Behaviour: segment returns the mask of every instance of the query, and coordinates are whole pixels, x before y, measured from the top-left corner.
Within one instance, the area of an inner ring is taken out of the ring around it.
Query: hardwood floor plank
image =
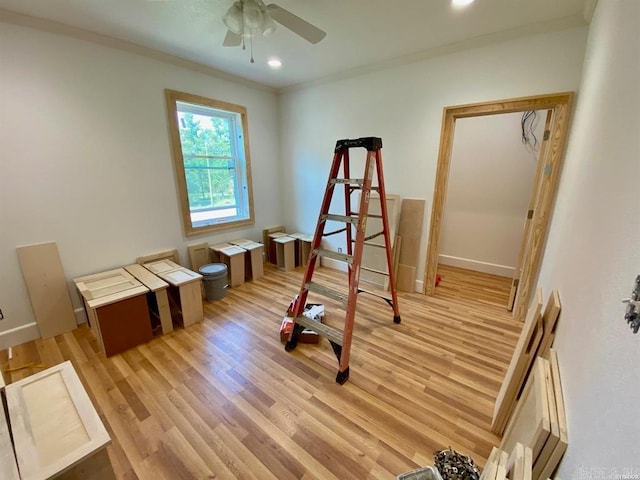
[[[359,296],[353,340],[350,381],[341,386],[335,383],[338,362],[325,338],[316,345],[300,345],[292,352],[285,352],[277,331],[283,316],[302,279],[303,269],[285,272],[265,264],[265,277],[228,290],[226,298],[205,305],[205,320],[186,329],[180,328],[113,357],[105,358],[87,325],[52,339],[31,342],[14,348],[11,362],[4,351],[0,355],[2,369],[37,360],[48,366],[70,359],[114,442],[107,450],[118,479],[184,479],[313,480],[388,479],[432,462],[433,452],[450,446],[472,457],[480,467],[500,438],[490,432],[491,417],[496,396],[522,328],[503,307],[500,278],[485,278],[473,273],[465,284],[464,271],[447,271],[433,298],[413,293],[399,293],[402,324],[393,324],[391,308],[377,297]],[[335,301],[318,297],[308,301],[325,304],[325,323],[341,327],[345,309]],[[346,288],[346,274],[321,267],[316,271],[318,283]],[[34,372],[31,368],[5,374],[8,383]]]

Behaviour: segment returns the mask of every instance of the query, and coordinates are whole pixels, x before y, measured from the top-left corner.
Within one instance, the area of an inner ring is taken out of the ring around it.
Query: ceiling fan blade
[[[269,4],[267,9],[272,18],[279,23],[290,30],[313,44],[317,44],[319,42],[326,36],[326,32],[313,25],[283,8],[275,4]]]
[[[231,47],[240,46],[242,41],[242,36],[233,32],[230,30],[228,30],[223,42],[223,46],[227,47]]]

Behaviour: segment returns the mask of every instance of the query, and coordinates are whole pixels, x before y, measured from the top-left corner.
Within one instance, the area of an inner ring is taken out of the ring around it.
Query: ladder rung
[[[363,188],[360,186],[353,186],[352,185],[351,190],[360,190]],[[371,186],[370,189],[370,190],[375,191],[379,191],[379,187],[375,186]]]
[[[364,240],[363,245],[381,248],[385,248],[385,245],[383,244],[379,244],[367,241],[365,241]],[[370,238],[376,238],[374,237],[381,235],[379,234],[374,235],[376,236],[367,237]],[[352,243],[355,242],[355,239],[352,239]]]
[[[331,258],[340,261],[345,262],[349,264],[353,264],[353,256],[347,254],[324,249],[314,249],[314,253],[323,257]]]
[[[383,275],[388,276],[389,274],[388,272],[367,267],[361,266],[361,270]]]
[[[331,289],[322,285],[313,282],[309,282],[305,284],[305,288],[310,291],[323,295],[346,304],[347,303],[348,295]]]
[[[391,298],[381,294],[377,293],[376,292],[360,288],[358,288],[358,293],[365,293],[370,295],[375,296],[384,300],[391,304],[392,300]]]
[[[324,214],[320,216],[321,220],[330,220],[342,222],[347,223],[356,224],[358,221],[358,217],[347,216],[343,215],[331,214]]]
[[[328,182],[331,184],[341,184],[356,185],[360,185],[360,186],[364,184],[364,179],[359,179],[339,178],[334,178],[336,179],[332,179]]]
[[[368,217],[371,218],[375,218],[382,219],[382,215],[372,214],[368,214]],[[357,212],[352,212],[353,215],[359,215],[359,213]]]
[[[339,330],[329,326],[325,325],[320,322],[316,320],[310,319],[304,316],[300,316],[295,319],[296,323],[319,334],[323,336],[332,342],[337,343],[335,344],[343,345],[343,333]]]

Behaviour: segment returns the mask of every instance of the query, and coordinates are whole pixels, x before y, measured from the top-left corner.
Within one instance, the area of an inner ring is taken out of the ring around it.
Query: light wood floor
[[[493,406],[521,327],[502,311],[480,301],[448,298],[446,276],[435,297],[399,293],[402,324],[392,324],[392,310],[381,299],[360,295],[352,350],[350,379],[343,387],[334,382],[338,364],[326,339],[318,345],[301,345],[292,353],[285,352],[278,338],[278,326],[293,295],[297,293],[303,270],[285,273],[267,266],[265,278],[230,290],[224,300],[205,305],[205,321],[107,359],[97,353],[97,343],[86,326],[52,339],[35,341],[13,349],[14,357],[9,363],[5,351],[0,357],[1,366],[15,367],[31,362],[51,365],[71,359],[114,442],[108,450],[118,478],[129,479],[334,479],[392,479],[400,473],[432,463],[434,450],[450,447],[471,456],[483,467],[492,446],[500,441],[489,430]],[[346,283],[346,274],[321,268],[314,277],[328,284]],[[309,301],[325,303],[327,323],[340,320],[342,311],[329,299],[309,297]],[[29,368],[12,373],[13,381],[38,370]]]
[[[500,311],[506,311],[509,297],[512,279],[508,277],[488,274],[451,266],[443,265],[438,265],[437,273],[441,276],[441,281],[439,285],[436,289],[436,293],[440,298],[457,299],[466,298],[482,304],[488,307],[495,307]]]

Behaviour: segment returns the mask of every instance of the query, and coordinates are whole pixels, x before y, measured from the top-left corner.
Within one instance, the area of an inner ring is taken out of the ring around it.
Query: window
[[[174,166],[184,228],[187,236],[208,232],[232,226],[254,223],[251,184],[251,175],[246,111],[245,107],[166,89]]]

